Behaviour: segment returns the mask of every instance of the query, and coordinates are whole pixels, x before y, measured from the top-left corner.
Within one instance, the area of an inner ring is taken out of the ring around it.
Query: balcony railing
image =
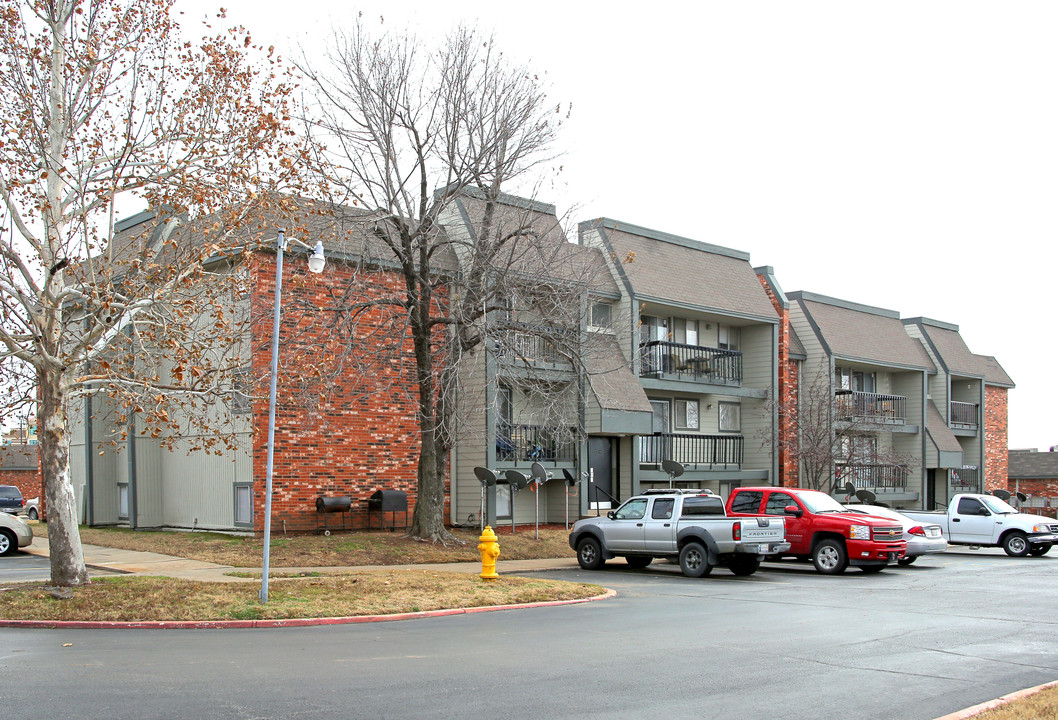
[[[575,428],[567,427],[500,423],[497,427],[496,441],[497,461],[504,462],[574,462],[576,454]]]
[[[734,435],[707,435],[656,433],[652,435],[639,437],[640,459],[641,466],[660,465],[662,460],[669,459],[695,469],[719,466],[732,467],[740,467],[743,461],[744,445],[744,437]]]
[[[844,464],[838,463],[836,467],[836,473],[837,487],[841,487],[846,483],[852,483],[857,489],[878,490],[902,490],[906,488],[909,471],[906,466],[881,464],[854,463]]]
[[[845,390],[838,390],[835,394],[835,402],[837,419],[847,421],[860,420],[873,423],[890,424],[904,424],[906,417],[906,397],[900,396]]]
[[[742,354],[738,351],[720,349],[661,341],[652,341],[640,344],[641,376],[655,377],[676,375],[679,379],[689,379],[699,382],[736,386],[740,386],[742,381]]]
[[[949,404],[950,409],[949,414],[949,423],[951,427],[961,429],[977,429],[979,422],[979,404],[952,401]]]
[[[556,344],[566,338],[575,338],[574,334],[561,328],[545,326],[535,326],[517,323],[512,323],[507,327],[499,328],[493,348],[496,355],[510,361],[524,361],[534,363],[563,363],[568,362],[567,358],[558,351]]]
[[[980,477],[979,468],[975,467],[954,468],[948,471],[949,477],[949,483],[953,492],[978,492],[980,488]]]

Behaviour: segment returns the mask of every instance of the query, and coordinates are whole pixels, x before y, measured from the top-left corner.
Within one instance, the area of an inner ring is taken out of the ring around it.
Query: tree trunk
[[[50,552],[51,584],[58,586],[77,586],[89,583],[77,522],[75,495],[70,475],[69,452],[69,441],[61,372],[41,369],[38,373],[40,397],[38,416],[40,454],[48,519],[48,536]]]

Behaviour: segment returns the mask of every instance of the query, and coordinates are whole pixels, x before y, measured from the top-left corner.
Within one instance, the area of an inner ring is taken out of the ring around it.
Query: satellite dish
[[[1027,495],[1019,491],[1020,492],[1016,492],[1016,496],[1019,502],[1024,502],[1028,499]]]
[[[854,496],[856,493],[856,488],[854,484],[850,482],[846,482],[844,485],[844,490],[847,496]]]
[[[531,470],[532,480],[535,485],[541,485],[547,482],[552,477],[538,461],[531,464]]]
[[[486,467],[474,467],[474,474],[481,483],[483,487],[491,487],[496,485],[497,479],[496,473]]]
[[[997,489],[992,491],[992,494],[997,497],[1004,501],[1008,501],[1012,495],[1009,491],[1002,489]]]
[[[577,485],[577,480],[569,470],[563,467],[563,474],[565,482],[568,487],[573,487]]]
[[[859,500],[865,504],[871,505],[876,504],[876,496],[873,492],[866,490],[856,490],[855,495]]]
[[[507,470],[505,473],[505,479],[510,486],[516,490],[521,490],[528,486],[530,481],[524,474],[516,470]]]
[[[661,464],[663,469],[673,480],[681,476],[685,471],[684,465],[668,459],[664,459]]]
[[[886,503],[882,502],[876,502],[875,505],[881,507],[886,508],[890,508],[890,505]]]

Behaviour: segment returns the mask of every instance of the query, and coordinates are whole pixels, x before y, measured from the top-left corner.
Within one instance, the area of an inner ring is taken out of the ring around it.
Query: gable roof
[[[926,339],[932,346],[941,364],[949,373],[974,377],[983,376],[981,363],[969,349],[959,332],[959,326],[926,318],[920,317],[904,320],[904,324],[916,324]]]
[[[926,427],[927,432],[937,449],[943,452],[950,452],[961,453],[963,450],[956,437],[949,427],[933,400],[929,400],[927,404]]]
[[[1009,388],[1015,388],[1015,383],[998,362],[994,356],[975,355],[986,384],[991,385]]]
[[[907,334],[897,312],[849,302],[807,292],[800,291],[787,294],[790,300],[800,307],[822,343],[831,355],[872,364],[890,365],[935,372],[936,368],[921,344]]]
[[[615,337],[604,333],[589,333],[585,355],[585,367],[589,382],[601,408],[613,410],[652,413],[653,409],[639,380],[632,371],[625,358]]]
[[[749,254],[605,218],[600,218],[581,224],[582,231],[593,228],[598,231],[608,251],[616,257],[633,293],[638,297],[682,304],[708,311],[777,322],[778,315],[749,262]]]

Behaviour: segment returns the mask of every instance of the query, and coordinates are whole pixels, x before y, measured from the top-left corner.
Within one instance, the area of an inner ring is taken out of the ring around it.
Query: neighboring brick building
[[[40,470],[38,446],[25,444],[0,445],[0,485],[13,485],[19,488],[25,500],[39,497],[42,507],[42,514],[44,505],[42,478]]]
[[[1011,493],[1023,493],[1029,497],[1021,506],[1027,512],[1037,512],[1055,517],[1058,510],[1058,454],[1053,447],[1046,453],[1034,449],[1016,450],[1008,450],[1008,483],[1006,487]]]

